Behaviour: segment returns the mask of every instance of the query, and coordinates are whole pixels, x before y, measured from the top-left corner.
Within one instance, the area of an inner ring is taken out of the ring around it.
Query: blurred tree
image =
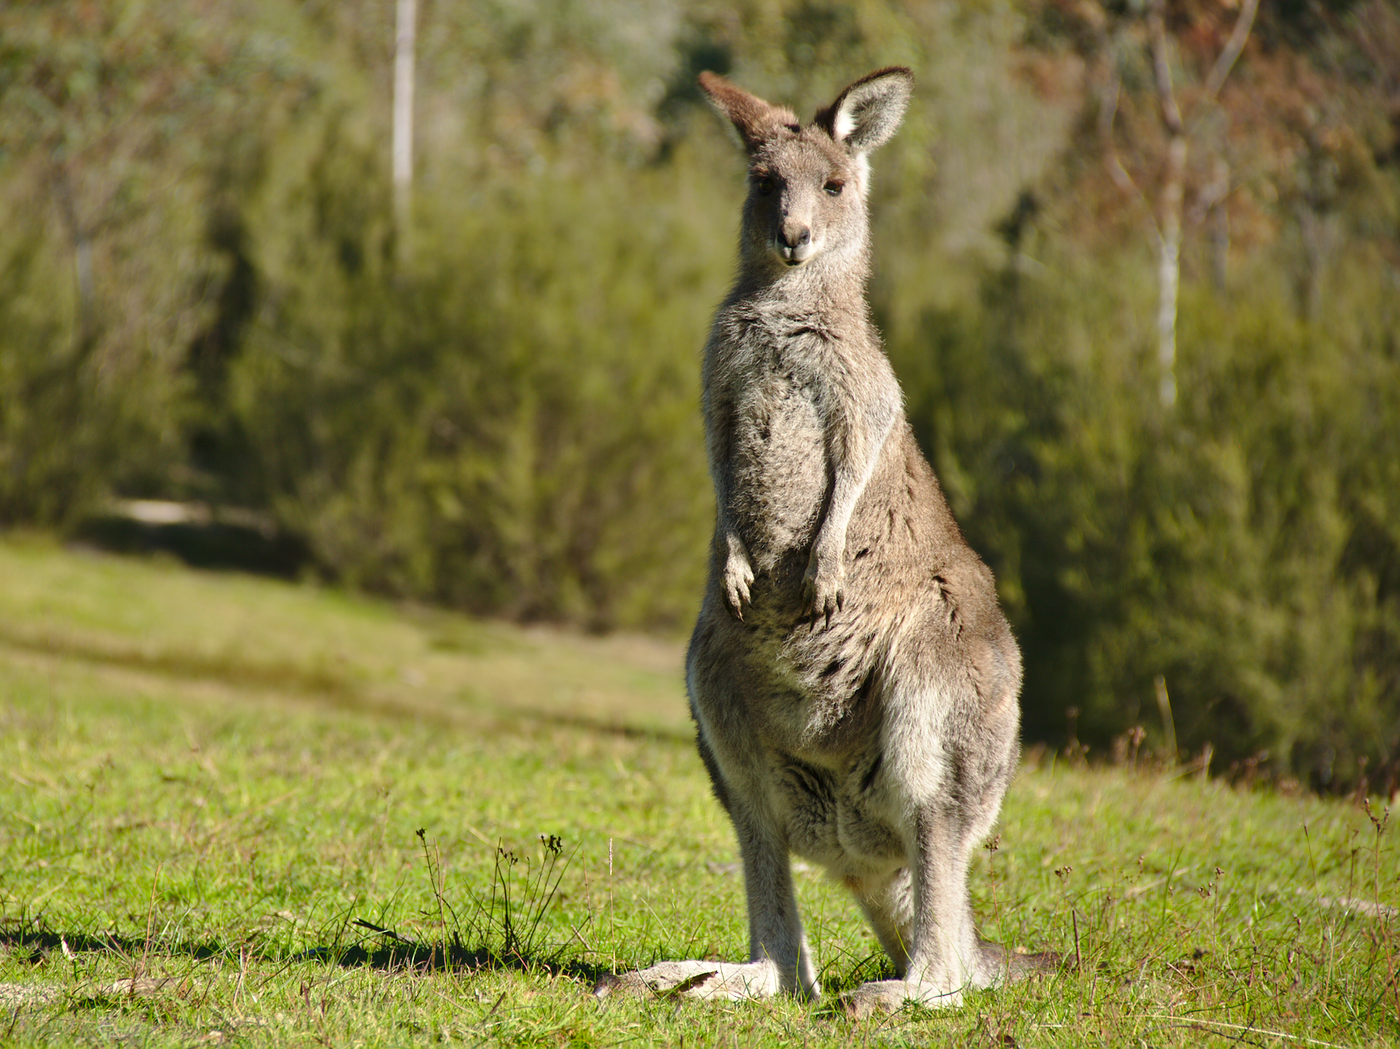
[[[160,282],[142,278],[167,262],[137,247],[190,202],[188,187],[177,185],[155,193],[164,164],[192,164],[195,151],[179,137],[182,120],[206,70],[207,56],[187,40],[173,39],[160,19],[131,5],[13,4],[0,13],[0,152],[4,167],[3,194],[12,232],[8,297],[22,300],[38,292],[32,281],[46,279],[58,291],[46,313],[19,306],[29,319],[0,333],[9,367],[3,431],[12,472],[7,516],[62,523],[91,508],[117,476],[160,471],[178,448],[179,384],[171,365],[194,314],[179,278],[165,271]],[[33,236],[44,227],[61,232],[61,240]],[[60,281],[55,264],[65,257],[70,278]]]
[[[1143,204],[1157,254],[1158,298],[1156,316],[1159,397],[1168,409],[1176,402],[1178,391],[1176,368],[1178,303],[1181,275],[1181,242],[1191,114],[1183,115],[1173,71],[1174,36],[1168,26],[1167,0],[1150,0],[1142,11],[1132,12],[1116,26],[1108,16],[1095,18],[1100,30],[1100,47],[1107,57],[1107,76],[1099,122],[1109,171],[1117,185]],[[1124,166],[1115,143],[1115,125],[1123,75],[1113,55],[1125,41],[1140,35],[1149,57],[1164,141],[1160,166],[1160,186],[1156,206],[1149,204],[1142,189]],[[1242,0],[1233,27],[1192,98],[1192,111],[1213,109],[1219,93],[1244,48],[1256,15],[1258,0]],[[1212,158],[1211,180],[1199,191],[1198,212],[1215,212],[1229,189],[1228,165],[1219,153]],[[1217,285],[1223,284],[1223,257],[1217,260]]]

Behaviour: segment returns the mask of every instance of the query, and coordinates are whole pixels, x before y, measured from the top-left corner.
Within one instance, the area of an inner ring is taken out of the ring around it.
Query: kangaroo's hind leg
[[[914,914],[913,888],[909,868],[904,866],[887,875],[848,879],[847,883],[870,924],[881,946],[893,963],[897,975],[902,978],[908,970]]]
[[[782,992],[816,999],[820,992],[799,912],[792,878],[788,839],[772,799],[772,757],[758,744],[742,717],[731,660],[709,651],[705,633],[698,631],[689,666],[689,685],[699,727],[698,745],[718,798],[731,816],[741,854],[749,918],[750,946],[748,962],[666,961],[616,978],[609,985],[636,992],[683,994],[690,997],[743,999],[769,997]]]
[[[977,848],[994,825],[1007,785],[1014,774],[1017,757],[1019,664],[1013,649],[984,641],[959,645],[957,635],[944,627],[953,617],[931,615],[905,640],[885,697],[886,726],[882,738],[890,784],[906,817],[902,828],[909,870],[911,920],[905,938],[909,960],[897,980],[865,983],[847,998],[848,1007],[858,1013],[897,1008],[909,1000],[933,1006],[957,1006],[966,991],[997,982],[996,949],[982,944],[975,929],[967,878]]]
[[[784,992],[815,999],[820,993],[806,938],[800,921],[786,843],[773,820],[767,818],[761,800],[749,792],[736,792],[732,783],[727,788],[731,798],[737,794],[743,800],[731,810],[742,857],[749,916],[750,940],[749,961],[740,963],[695,960],[664,961],[642,970],[624,974],[599,987],[600,994],[612,988],[635,992],[683,994],[690,997],[739,999],[764,998]]]

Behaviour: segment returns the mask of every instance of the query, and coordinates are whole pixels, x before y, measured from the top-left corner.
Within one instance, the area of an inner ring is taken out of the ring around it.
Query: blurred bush
[[[231,421],[247,454],[240,469],[287,527],[307,537],[320,563],[350,583],[513,617],[567,620],[598,628],[620,625],[677,628],[696,608],[709,514],[708,482],[698,416],[697,342],[707,323],[708,295],[723,282],[729,248],[704,235],[703,212],[672,206],[657,170],[605,166],[586,181],[543,177],[495,188],[466,207],[447,192],[420,195],[410,257],[403,262],[388,224],[388,188],[371,155],[333,134],[277,203],[277,234],[254,246],[262,305],[228,377]]]
[[[1214,747],[1218,769],[1254,761],[1292,770],[1320,788],[1354,784],[1366,771],[1392,777],[1400,726],[1400,461],[1400,299],[1359,273],[1353,292],[1333,301],[1339,313],[1301,322],[1287,303],[1259,288],[1221,297],[1197,287],[1184,302],[1179,402],[1168,411],[1142,377],[1156,359],[1148,330],[1122,330],[1121,318],[1150,314],[1150,288],[1134,290],[1119,274],[1148,267],[1107,264],[1093,273],[1067,259],[1031,280],[1011,269],[987,272],[981,298],[957,310],[931,311],[910,331],[892,333],[892,350],[920,433],[973,544],[990,557],[1026,657],[1025,732],[1033,740],[1076,735],[1102,752],[1127,725],[1144,724],[1161,748],[1169,737],[1154,695],[1159,675],[1168,687],[1172,735],[1184,753]]]
[[[81,318],[67,291],[73,287],[63,264],[30,215],[11,214],[0,247],[0,526],[20,524],[66,528],[99,507],[116,482],[137,482],[178,464],[181,451],[178,428],[185,391],[181,376],[121,330],[114,331],[99,314]]]

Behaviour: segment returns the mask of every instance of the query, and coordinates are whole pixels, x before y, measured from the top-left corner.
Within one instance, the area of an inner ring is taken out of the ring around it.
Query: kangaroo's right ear
[[[777,130],[782,129],[795,134],[800,131],[800,125],[793,111],[785,107],[775,106],[735,86],[723,77],[705,70],[698,77],[699,85],[718,109],[730,119],[739,133],[748,152],[752,153]]]

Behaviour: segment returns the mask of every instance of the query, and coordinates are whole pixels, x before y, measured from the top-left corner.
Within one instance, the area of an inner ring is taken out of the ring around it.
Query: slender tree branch
[[[1181,135],[1184,131],[1181,115],[1175,99],[1171,74],[1170,59],[1165,21],[1165,0],[1153,0],[1148,12],[1147,25],[1159,102],[1164,123],[1169,133],[1174,136]]]
[[[1104,146],[1106,165],[1111,178],[1118,187],[1140,197],[1141,193],[1136,184],[1124,167],[1118,154],[1114,137],[1114,127],[1121,90],[1121,81],[1116,64],[1110,55],[1108,63],[1108,82],[1103,93],[1098,122],[1098,130]]]
[[[1205,83],[1205,94],[1207,99],[1214,99],[1232,70],[1247,41],[1258,8],[1258,0],[1244,0],[1240,12],[1227,43],[1215,63]]]
[[[1098,122],[1098,129],[1104,150],[1105,164],[1111,179],[1120,190],[1131,195],[1146,217],[1148,230],[1156,243],[1160,244],[1160,234],[1153,209],[1146,196],[1123,164],[1116,147],[1114,127],[1121,90],[1121,80],[1116,63],[1109,48],[1105,47],[1105,52],[1109,54],[1107,69],[1108,80],[1103,93]]]
[[[392,170],[397,248],[401,260],[408,258],[413,170],[414,92],[417,21],[417,0],[397,0],[393,97],[392,102]]]

